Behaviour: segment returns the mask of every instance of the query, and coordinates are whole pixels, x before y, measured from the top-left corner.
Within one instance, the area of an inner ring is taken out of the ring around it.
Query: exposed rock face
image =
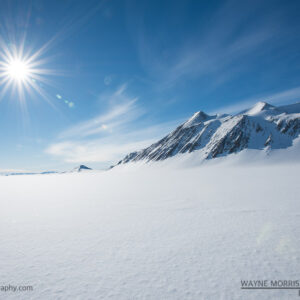
[[[236,115],[218,115],[210,116],[201,111],[197,112],[188,120],[162,139],[148,147],[142,150],[128,154],[119,164],[142,160],[149,161],[154,161],[163,160],[178,154],[196,151],[199,151],[199,159],[210,159],[230,154],[239,152],[245,149],[275,149],[286,148],[292,145],[294,139],[298,137],[300,132],[300,103],[298,103],[286,106],[276,107],[263,102],[258,102],[255,106]]]

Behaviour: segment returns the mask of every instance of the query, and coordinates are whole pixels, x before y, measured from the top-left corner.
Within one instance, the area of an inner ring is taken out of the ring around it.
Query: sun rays
[[[45,49],[44,47],[37,51],[36,52],[24,51],[24,42],[18,47],[10,43],[6,43],[0,39],[0,100],[9,90],[13,96],[17,96],[18,101],[24,104],[26,95],[33,96],[36,94],[48,102],[50,102],[49,98],[43,86],[50,83],[48,75],[55,75],[55,71],[45,68],[48,59],[42,58]]]

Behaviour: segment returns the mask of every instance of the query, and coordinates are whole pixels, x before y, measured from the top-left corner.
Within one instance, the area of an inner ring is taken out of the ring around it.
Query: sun
[[[20,81],[24,81],[29,80],[32,74],[29,64],[25,61],[23,61],[19,59],[15,59],[7,63],[6,68],[7,76],[8,76],[13,80]]]
[[[34,59],[25,55],[20,51],[9,51],[9,49],[5,49],[1,54],[0,67],[0,85],[1,89],[0,96],[2,98],[10,88],[12,95],[16,96],[16,92],[17,93],[19,101],[24,102],[26,93],[30,93],[32,95],[33,90],[39,94],[43,92],[39,86],[38,82],[43,79],[39,70],[38,62]]]
[[[35,95],[40,96],[49,103],[49,97],[46,92],[44,87],[49,85],[49,75],[55,75],[54,70],[51,70],[46,67],[48,61],[47,57],[44,57],[43,53],[47,47],[43,47],[34,52],[30,51],[25,51],[23,42],[18,48],[16,45],[9,43],[5,43],[0,37],[0,101],[6,93],[10,90],[13,97],[13,99],[18,99],[20,102],[25,103],[26,94],[32,98]]]

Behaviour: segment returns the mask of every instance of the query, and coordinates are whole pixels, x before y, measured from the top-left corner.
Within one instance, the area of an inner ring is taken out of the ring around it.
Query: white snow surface
[[[166,165],[158,162],[146,165],[130,164],[123,165],[106,172],[94,172],[0,177],[0,285],[32,285],[35,290],[26,292],[0,292],[0,299],[194,299],[298,299],[298,290],[240,290],[241,280],[299,280],[300,274],[300,206],[299,163],[263,164],[209,164],[188,168],[170,163]]]

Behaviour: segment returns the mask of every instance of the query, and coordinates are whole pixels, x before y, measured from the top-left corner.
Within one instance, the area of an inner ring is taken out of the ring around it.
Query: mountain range
[[[196,112],[192,117],[182,124],[169,134],[157,142],[142,150],[130,153],[119,162],[118,165],[131,162],[144,161],[157,161],[164,160],[179,154],[187,153],[198,151],[199,155],[199,159],[206,160],[229,155],[230,154],[240,152],[245,149],[253,149],[269,151],[273,149],[283,149],[292,146],[294,140],[299,136],[300,130],[300,103],[277,107],[264,102],[258,102],[251,108],[234,115],[226,114],[221,114],[209,115],[202,111]]]
[[[55,171],[34,172],[12,172],[8,171],[4,172],[0,172],[0,175],[4,176],[19,175],[38,175],[55,174],[72,173],[87,171],[93,170],[92,169],[84,165],[80,165],[70,170],[72,171],[65,171],[61,172]]]
[[[252,108],[244,110],[239,113],[233,115],[227,114],[221,114],[209,115],[202,111],[198,111],[190,118],[170,133],[155,143],[144,149],[130,153],[117,163],[117,165],[141,161],[147,162],[154,161],[161,161],[180,154],[189,153],[197,151],[197,157],[200,161],[213,159],[218,157],[222,157],[248,149],[262,150],[269,152],[275,149],[285,149],[291,147],[295,139],[299,137],[300,131],[300,102],[293,104],[282,106],[274,106],[264,102],[258,102]],[[39,173],[33,172],[0,172],[0,175],[28,175],[79,172],[93,170],[85,165],[80,165],[72,170],[63,172],[49,171]]]

